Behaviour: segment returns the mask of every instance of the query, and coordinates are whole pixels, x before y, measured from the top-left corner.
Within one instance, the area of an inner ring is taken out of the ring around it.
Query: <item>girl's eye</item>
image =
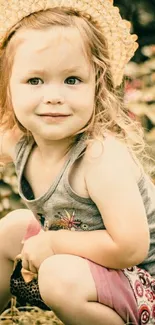
[[[67,84],[71,85],[75,85],[81,82],[81,80],[79,78],[75,77],[70,77],[66,79],[65,82]]]
[[[43,81],[39,78],[32,78],[28,80],[28,84],[34,85],[38,85],[43,83]]]

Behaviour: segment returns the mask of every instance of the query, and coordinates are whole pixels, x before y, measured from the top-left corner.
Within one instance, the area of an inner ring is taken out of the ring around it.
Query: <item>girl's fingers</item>
[[[22,262],[22,268],[33,273],[37,273],[38,272],[36,268],[32,263],[25,259],[23,259]]]
[[[30,263],[29,264],[29,271],[35,274],[36,273],[38,273],[38,271],[35,267],[35,266]]]
[[[29,263],[26,259],[22,259],[22,268],[26,270],[30,271],[29,267]]]

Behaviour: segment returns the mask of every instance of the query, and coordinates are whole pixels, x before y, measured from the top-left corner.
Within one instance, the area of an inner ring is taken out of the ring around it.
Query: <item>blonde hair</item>
[[[82,37],[87,55],[91,63],[93,64],[96,76],[96,84],[94,110],[92,117],[84,129],[80,130],[79,134],[83,132],[87,133],[89,139],[99,138],[104,136],[109,131],[113,133],[121,140],[127,144],[131,152],[142,164],[145,167],[148,156],[145,151],[145,142],[143,138],[143,131],[139,124],[128,116],[126,107],[123,102],[123,96],[120,95],[120,89],[115,90],[111,73],[111,71],[107,45],[103,33],[100,32],[99,26],[91,21],[91,17],[85,16],[76,11],[63,8],[56,8],[34,13],[24,18],[9,31],[6,36],[3,43],[0,48],[0,120],[6,130],[17,124],[25,133],[27,132],[23,126],[18,122],[14,114],[9,89],[9,84],[15,51],[20,41],[14,37],[19,28],[23,28],[44,29],[56,25],[68,27],[74,27],[78,29]]]

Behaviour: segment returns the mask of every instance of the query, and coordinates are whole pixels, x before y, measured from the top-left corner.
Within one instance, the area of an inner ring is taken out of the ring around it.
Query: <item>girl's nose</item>
[[[60,86],[52,85],[46,85],[44,88],[43,100],[44,104],[63,104],[64,102],[64,97],[60,88]]]

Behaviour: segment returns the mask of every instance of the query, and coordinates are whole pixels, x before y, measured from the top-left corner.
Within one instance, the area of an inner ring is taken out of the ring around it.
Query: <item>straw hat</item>
[[[107,41],[109,55],[111,63],[111,69],[115,88],[121,84],[123,78],[125,66],[133,55],[138,46],[136,42],[138,36],[130,34],[130,30],[131,24],[127,21],[122,19],[119,13],[119,9],[113,6],[113,0],[25,0],[0,0],[0,42],[2,42],[6,32],[11,28],[23,18],[33,13],[41,10],[45,10],[49,8],[62,7],[72,8],[92,17],[93,21],[98,23]]]

